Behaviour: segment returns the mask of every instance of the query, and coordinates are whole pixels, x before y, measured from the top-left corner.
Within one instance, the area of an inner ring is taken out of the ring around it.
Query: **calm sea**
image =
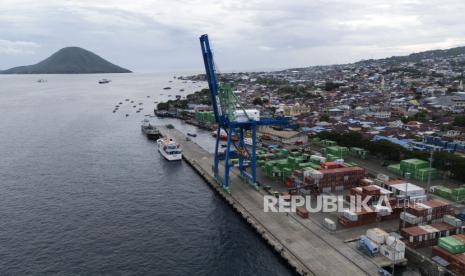
[[[112,74],[108,75],[30,75],[18,76],[0,75],[0,275],[253,275],[292,275],[291,271],[271,250],[203,181],[186,163],[168,163],[157,152],[154,143],[146,139],[140,132],[140,122],[146,114],[153,114],[154,103],[196,91],[203,87],[204,83],[191,83],[173,79],[173,74]],[[209,134],[172,120],[164,120],[175,124],[184,131],[198,132],[197,140],[210,150],[212,142]],[[113,81],[108,84],[97,84],[100,78],[108,78]],[[123,103],[116,113],[111,113],[119,101]],[[48,81],[44,83],[37,82],[40,77]],[[142,112],[135,113],[142,106]],[[164,90],[168,85],[173,89]],[[134,102],[126,102],[126,97]]]

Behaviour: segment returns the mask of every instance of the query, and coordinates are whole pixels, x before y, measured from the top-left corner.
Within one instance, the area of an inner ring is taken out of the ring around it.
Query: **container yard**
[[[345,275],[349,273],[355,275],[378,275],[379,268],[391,264],[390,260],[382,255],[374,259],[367,256],[343,241],[351,236],[343,238],[330,234],[334,232],[318,222],[314,213],[309,213],[302,210],[297,213],[284,214],[280,213],[263,213],[263,197],[267,193],[263,190],[257,190],[240,180],[236,174],[231,176],[232,185],[230,193],[226,193],[215,181],[211,172],[212,156],[206,151],[192,141],[186,141],[186,136],[177,130],[159,126],[160,131],[164,134],[174,138],[182,144],[184,160],[192,166],[206,181],[220,195],[258,232],[270,245],[279,254],[301,275]],[[325,223],[334,230],[335,222],[329,219]],[[284,186],[282,181],[278,184]],[[289,161],[294,165],[293,161]]]
[[[294,242],[302,242],[308,246],[317,243],[324,248],[323,254],[336,254],[341,261],[341,265],[369,274],[376,275],[376,269],[390,267],[394,262],[398,265],[408,263],[407,258],[419,259],[426,257],[430,259],[434,268],[440,265],[432,259],[431,248],[437,247],[441,238],[457,235],[464,233],[463,221],[455,217],[455,207],[451,202],[435,198],[428,198],[424,188],[401,179],[390,179],[386,177],[369,178],[364,168],[348,164],[342,158],[332,161],[328,160],[327,156],[286,149],[275,146],[257,148],[258,179],[260,183],[266,183],[267,189],[256,191],[235,176],[231,178],[233,185],[229,195],[220,189],[213,180],[210,172],[211,156],[196,145],[191,155],[188,153],[193,146],[191,141],[184,142],[183,134],[174,129],[160,128],[161,130],[179,136],[178,141],[189,144],[184,147],[187,151],[184,158],[235,208],[244,207],[239,213],[281,254],[301,274],[318,275],[318,271],[329,271],[315,269],[316,261],[309,261],[308,251],[302,251],[302,247],[289,244],[290,237],[297,237]],[[325,213],[314,213],[299,207],[295,213],[283,214],[266,214],[261,210],[263,196],[268,194],[276,195],[306,195],[335,194],[344,196],[346,207],[350,196],[359,196],[361,200],[369,196],[372,197],[368,202],[372,209],[355,212],[346,209],[341,212]],[[460,195],[461,191],[453,192],[442,187],[432,186],[431,191],[446,196],[455,194]],[[354,254],[362,262],[366,262],[373,270],[362,268],[348,260],[348,256]],[[424,162],[409,162],[403,168],[409,171],[418,171],[424,167]],[[376,204],[380,197],[386,197],[393,208],[389,211]],[[456,269],[460,259],[458,254],[445,268]],[[373,232],[381,233],[386,232],[384,240],[375,236]],[[325,263],[320,253],[317,258],[320,265]],[[415,252],[429,247],[431,253]],[[404,208],[403,202],[416,202]],[[331,242],[321,244],[321,240],[330,238]],[[284,229],[291,226],[292,232]],[[346,244],[346,240],[355,240]],[[299,224],[298,230],[293,228]]]

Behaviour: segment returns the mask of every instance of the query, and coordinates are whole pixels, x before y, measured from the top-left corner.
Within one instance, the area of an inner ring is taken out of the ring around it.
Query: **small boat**
[[[44,79],[43,79],[38,79],[37,82],[40,83],[44,83],[48,81]]]
[[[126,98],[128,99],[125,99],[125,101],[129,101],[131,99]]]
[[[134,105],[133,108],[136,108],[138,106]]]
[[[148,98],[150,98],[150,95],[145,96]]]
[[[183,89],[178,90],[181,92],[186,91]]]
[[[137,104],[141,105],[144,103],[141,102]]]
[[[187,133],[187,135],[193,137],[197,137],[197,134],[193,133]]]
[[[152,139],[153,140],[158,139],[162,136],[161,135],[158,129],[152,125],[148,119],[144,119],[142,122],[141,127],[141,131],[146,135],[148,139]]]
[[[168,95],[168,97],[172,97],[172,95]]]
[[[129,114],[124,115],[127,117],[129,117]]]
[[[136,113],[140,113],[140,110],[137,110]]]
[[[131,102],[130,100],[130,103],[134,103],[133,99]]]
[[[170,87],[165,87],[162,89],[166,90],[170,90],[172,88]]]
[[[99,80],[98,83],[101,84],[106,84],[111,82],[111,80],[107,79],[104,78],[104,79]]]
[[[175,95],[176,99],[179,99],[177,100],[181,99],[181,95],[176,95],[176,97]]]
[[[124,103],[120,102],[119,102],[120,105]]]
[[[182,147],[171,138],[161,138],[157,140],[157,147],[160,154],[168,160],[171,161],[181,160],[182,158]]]

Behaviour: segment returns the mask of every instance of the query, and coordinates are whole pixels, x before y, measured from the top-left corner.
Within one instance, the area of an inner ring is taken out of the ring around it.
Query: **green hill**
[[[97,55],[87,50],[77,47],[67,47],[58,51],[46,59],[36,64],[27,66],[21,66],[2,71],[0,71],[0,74],[76,74],[99,73],[131,73],[131,71],[111,63]]]

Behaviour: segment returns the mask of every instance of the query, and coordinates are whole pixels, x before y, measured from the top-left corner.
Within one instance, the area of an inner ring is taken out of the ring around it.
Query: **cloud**
[[[24,41],[14,41],[4,40],[0,39],[0,54],[11,55],[13,55],[34,54],[36,49],[40,47],[40,45],[34,42]]]
[[[314,0],[310,1],[292,0],[132,0],[75,0],[71,1],[55,0],[3,0],[0,9],[0,38],[9,41],[32,41],[42,46],[35,50],[42,58],[64,46],[77,45],[95,51],[114,62],[136,70],[151,71],[190,69],[201,70],[202,66],[197,37],[204,33],[210,34],[218,65],[225,69],[278,68],[349,62],[367,58],[378,58],[424,50],[465,45],[465,21],[461,14],[465,7],[465,2],[460,0],[439,1],[435,0],[382,0],[378,1],[354,0]],[[6,62],[11,64],[16,61],[11,59]]]

